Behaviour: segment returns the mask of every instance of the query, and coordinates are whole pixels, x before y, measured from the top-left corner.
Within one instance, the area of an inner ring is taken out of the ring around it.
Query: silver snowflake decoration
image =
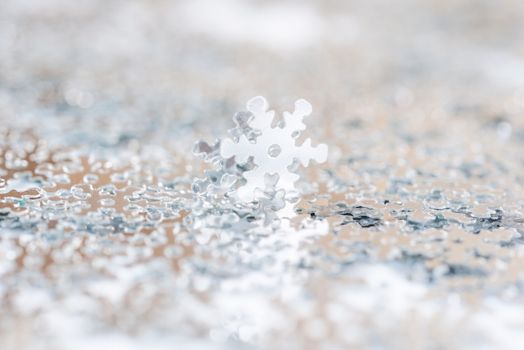
[[[303,118],[311,114],[312,110],[311,104],[305,100],[300,99],[295,102],[295,109],[293,113],[284,112],[284,124],[273,127],[275,112],[268,109],[268,104],[264,97],[258,96],[251,99],[247,104],[248,113],[237,114],[235,121],[238,127],[230,132],[234,138],[222,140],[220,147],[220,155],[226,159],[235,158],[236,163],[241,164],[252,162],[255,166],[241,174],[246,182],[236,190],[236,196],[239,200],[247,202],[257,200],[257,192],[289,193],[295,190],[295,183],[300,177],[294,172],[298,161],[306,168],[312,159],[321,164],[327,160],[328,148],[324,143],[313,147],[309,138],[304,141],[301,145],[297,145],[297,139],[306,128]]]

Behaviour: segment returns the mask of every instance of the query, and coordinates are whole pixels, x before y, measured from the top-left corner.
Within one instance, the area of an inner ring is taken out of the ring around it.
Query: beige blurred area
[[[468,108],[498,109],[490,101],[497,100],[503,113],[520,110],[524,77],[522,32],[519,25],[523,15],[522,5],[518,0],[500,3],[461,0],[439,1],[250,1],[228,0],[218,2],[209,0],[185,1],[77,1],[73,3],[58,1],[4,1],[1,14],[0,61],[4,105],[9,105],[9,90],[16,89],[28,94],[27,98],[12,104],[29,105],[33,103],[52,105],[58,101],[71,105],[87,108],[104,99],[137,104],[160,100],[170,94],[192,100],[209,99],[235,104],[261,93],[280,107],[300,96],[312,101],[324,118],[329,116],[328,110],[342,108],[343,118],[352,113],[345,105],[351,103],[422,108],[426,115],[437,107],[453,113]],[[213,117],[230,117],[218,111]]]

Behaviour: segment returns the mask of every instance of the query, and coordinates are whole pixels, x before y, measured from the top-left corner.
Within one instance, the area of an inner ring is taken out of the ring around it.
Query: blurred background
[[[16,114],[18,119],[27,114],[37,114],[42,118],[86,116],[91,120],[117,114],[130,119],[185,119],[198,123],[207,118],[228,120],[240,102],[261,93],[276,105],[288,105],[298,97],[310,99],[321,117],[335,114],[344,118],[353,112],[347,109],[348,104],[420,107],[422,117],[440,109],[454,114],[473,109],[488,108],[497,100],[497,111],[503,114],[521,113],[524,96],[523,31],[519,28],[524,15],[523,5],[518,0],[502,2],[457,0],[443,1],[251,1],[227,0],[218,2],[209,0],[185,1],[37,1],[3,1],[0,16],[0,106],[4,119]]]

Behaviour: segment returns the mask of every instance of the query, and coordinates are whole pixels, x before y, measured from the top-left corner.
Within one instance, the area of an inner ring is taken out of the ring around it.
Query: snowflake
[[[306,139],[300,146],[296,145],[297,139],[306,127],[302,119],[312,113],[311,104],[305,100],[300,99],[295,102],[295,109],[293,113],[284,112],[284,125],[273,127],[274,111],[268,111],[268,104],[264,97],[259,96],[251,99],[247,104],[248,113],[240,113],[235,116],[237,127],[231,131],[233,139],[224,139],[220,145],[220,155],[226,159],[235,158],[236,163],[241,164],[251,162],[255,165],[252,169],[245,171],[242,175],[245,180],[245,184],[239,187],[236,192],[237,199],[247,202],[257,200],[257,193],[262,192],[278,193],[294,191],[296,181],[300,178],[294,171],[298,162],[306,168],[312,159],[321,164],[327,160],[328,148],[324,143],[315,147],[311,146],[311,139]]]

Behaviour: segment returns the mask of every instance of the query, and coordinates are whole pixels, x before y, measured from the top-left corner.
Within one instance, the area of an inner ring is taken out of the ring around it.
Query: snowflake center
[[[268,149],[268,153],[269,157],[274,158],[278,157],[281,153],[282,151],[281,147],[277,144],[272,144]]]

